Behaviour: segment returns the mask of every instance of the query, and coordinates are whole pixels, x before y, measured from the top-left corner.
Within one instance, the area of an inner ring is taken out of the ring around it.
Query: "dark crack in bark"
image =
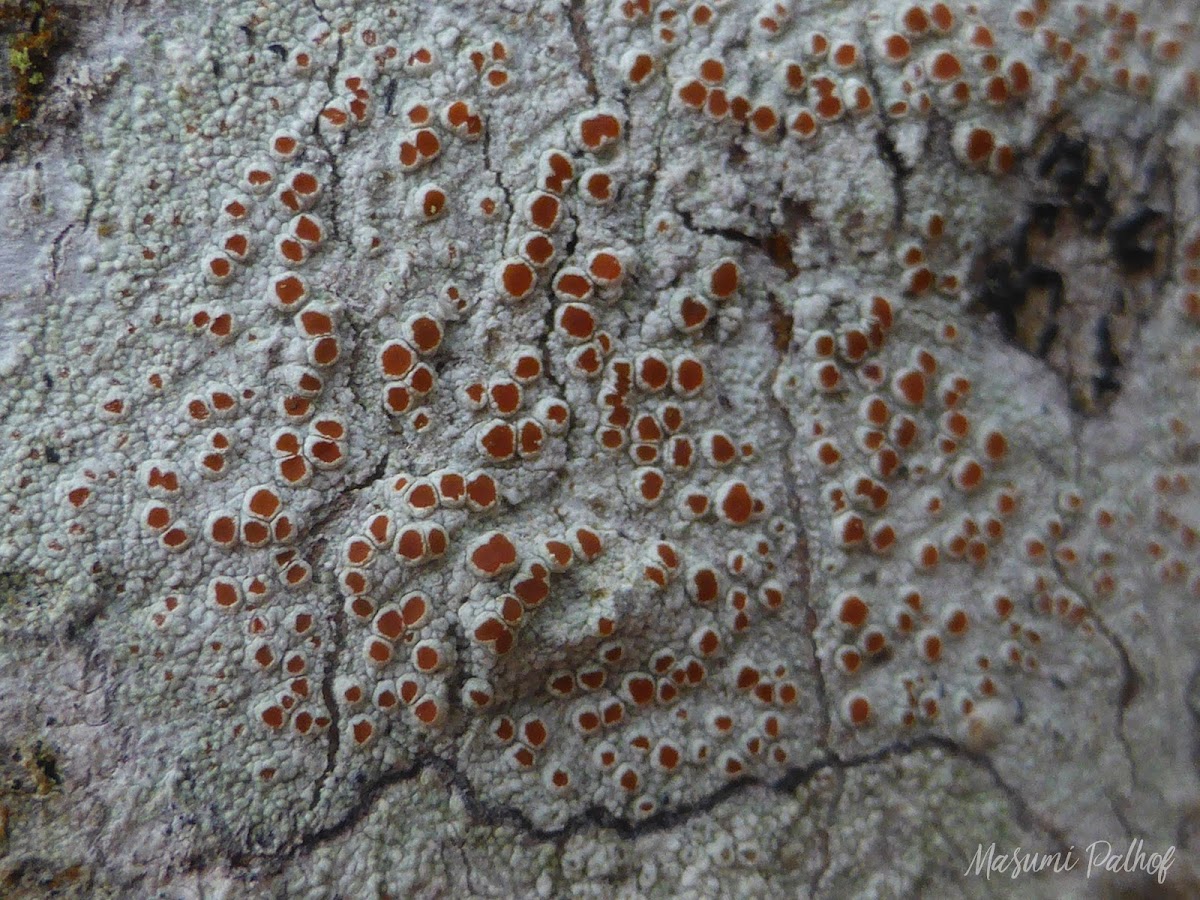
[[[1121,683],[1116,704],[1116,734],[1129,769],[1131,784],[1136,785],[1138,781],[1134,760],[1135,756],[1126,728],[1126,713],[1142,688],[1142,676],[1133,664],[1130,652],[1116,632],[1107,623],[1091,603],[1086,600],[1091,622],[1119,659],[1121,670]],[[1059,562],[1055,561],[1053,565],[1060,579],[1080,597],[1087,596],[1082,586],[1073,581]],[[1122,814],[1113,803],[1114,813],[1124,825]]]
[[[393,78],[388,81],[385,87],[383,94],[384,98],[383,111],[384,115],[391,115],[398,85],[398,78]]]
[[[483,131],[482,149],[485,169],[494,177],[496,184],[504,195],[506,208],[505,237],[507,241],[511,236],[511,227],[515,210],[512,200],[512,193],[503,180],[502,170],[493,164],[491,149],[491,129],[485,127]]]
[[[335,239],[341,238],[338,210],[338,198],[340,193],[341,177],[336,149],[330,144],[320,127],[320,112],[313,117],[312,134],[319,145],[326,153],[330,170],[330,190],[326,192],[328,199],[328,214],[331,236]],[[320,20],[336,35],[337,49],[335,60],[329,68],[326,79],[326,84],[331,96],[337,96],[336,83],[345,54],[345,48],[342,36],[331,24],[321,10],[317,0],[312,0],[313,8]],[[348,136],[344,135],[343,144]]]
[[[77,223],[73,222],[64,227],[54,238],[51,248],[50,261],[50,275],[47,287],[51,290],[57,282],[58,274],[61,261],[61,253],[62,245],[67,236]]]
[[[1183,699],[1190,719],[1191,745],[1191,763],[1196,772],[1200,774],[1200,667],[1197,667],[1191,674],[1186,683],[1186,693]],[[1181,848],[1189,846],[1194,835],[1200,833],[1200,808],[1193,807],[1181,819],[1175,831],[1175,844]]]
[[[691,212],[672,205],[672,212],[679,217],[685,228],[694,233],[712,237],[717,237],[740,244],[764,256],[771,265],[783,272],[788,281],[801,271],[792,260],[790,245],[792,236],[785,231],[775,231],[769,228],[762,234],[755,234],[728,227],[705,226],[697,223]],[[785,217],[796,219],[794,212],[789,215],[785,198]]]
[[[600,96],[595,76],[594,59],[586,17],[586,0],[567,0],[565,8],[572,37],[577,50],[579,71],[585,82],[588,93],[593,103],[599,102]]]
[[[815,679],[822,724],[822,733],[818,742],[822,748],[829,748],[832,724],[827,685],[815,637],[819,617],[811,604],[812,576],[811,560],[802,504],[802,493],[791,452],[803,443],[777,391],[790,350],[792,322],[791,315],[774,292],[768,290],[767,295],[776,324],[774,348],[777,360],[771,372],[765,392],[768,404],[775,411],[775,419],[783,428],[786,439],[781,451],[783,456],[781,470],[785,488],[788,516],[797,531],[797,544],[788,561],[795,564],[801,600],[800,608],[805,618],[802,625],[812,658],[812,674]]]
[[[832,844],[829,825],[836,816],[841,803],[845,787],[845,779],[843,770],[829,769],[835,781],[835,789],[832,797],[824,806],[825,819],[817,829],[817,839],[820,845],[821,863],[809,881],[810,897],[820,896],[819,891],[833,861],[831,852]]]
[[[322,673],[321,694],[330,719],[330,724],[327,732],[326,759],[324,769],[314,783],[310,807],[315,809],[320,801],[324,786],[335,768],[340,744],[340,710],[335,696],[333,687],[344,646],[346,629],[344,608],[336,603],[330,619],[332,638],[324,656],[324,669]]]
[[[872,41],[868,35],[860,34],[861,45],[864,49],[864,74],[875,98],[874,109],[878,125],[874,139],[879,158],[891,174],[894,203],[892,226],[897,231],[903,223],[907,211],[906,182],[912,171],[904,162],[897,148],[891,129],[891,122],[885,113],[883,105],[884,91],[877,75]]]
[[[696,817],[707,814],[750,788],[758,787],[791,797],[828,769],[837,774],[937,749],[983,770],[997,789],[1013,807],[1017,823],[1028,831],[1042,834],[1053,842],[1053,848],[1064,852],[1070,844],[1064,832],[1054,824],[1041,818],[1019,792],[1005,781],[988,757],[968,751],[947,738],[932,735],[892,743],[855,756],[841,757],[828,751],[805,765],[790,768],[782,777],[773,780],[750,776],[731,781],[698,800],[661,811],[641,821],[631,821],[595,804],[569,818],[563,825],[553,828],[537,827],[526,814],[511,806],[490,806],[479,798],[469,778],[450,761],[432,754],[421,754],[411,766],[387,773],[365,788],[349,811],[336,822],[307,836],[294,846],[288,856],[302,856],[349,833],[372,813],[390,786],[411,780],[426,770],[433,771],[458,792],[472,824],[494,827],[507,826],[532,839],[561,845],[572,836],[595,829],[610,830],[626,841],[675,828]],[[239,867],[249,866],[256,856],[244,853],[231,861]]]

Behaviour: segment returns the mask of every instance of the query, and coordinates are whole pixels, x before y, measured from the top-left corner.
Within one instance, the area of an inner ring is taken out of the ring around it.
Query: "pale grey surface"
[[[884,896],[1009,893],[1018,882],[961,877],[979,843],[1047,852],[1100,839],[1178,850],[1170,881],[1186,887],[1194,861],[1197,623],[1200,330],[1185,297],[1198,289],[1197,64],[1194,3],[1148,3],[1127,39],[1099,3],[1058,4],[1029,30],[1006,2],[917,40],[907,69],[881,59],[900,6],[797,2],[775,36],[756,24],[775,4],[712,2],[713,24],[686,24],[700,4],[655,4],[678,20],[622,22],[620,3],[280,3],[97,5],[60,64],[37,131],[0,169],[0,422],[0,894],[98,896]],[[628,277],[589,303],[621,356],[692,353],[706,364],[707,388],[692,399],[631,388],[633,415],[678,402],[697,453],[652,509],[637,501],[632,458],[597,447],[602,384],[569,371],[570,342],[555,329],[549,273],[604,247],[619,252]],[[363,655],[371,628],[344,608],[342,545],[377,511],[417,521],[391,484],[442,469],[493,473],[504,499],[493,513],[445,508],[432,515],[451,539],[443,560],[407,569],[385,548],[368,570],[377,607],[419,588],[432,604],[414,639],[434,642],[448,665],[419,683],[445,716],[433,729],[371,700],[414,672],[406,643],[382,669]],[[291,213],[242,182],[281,128],[301,138],[299,157],[269,164],[278,182],[302,167],[319,177],[325,241],[299,269],[317,306],[333,312],[342,354],[315,403],[345,424],[344,463],[299,488],[281,487],[271,444],[311,344],[265,297]],[[465,559],[478,536],[502,529],[528,561],[538,542],[583,527],[603,536],[604,554],[551,577],[550,599],[527,612],[513,651],[498,658],[472,635],[506,582],[479,579]],[[620,193],[605,207],[566,192],[555,261],[527,300],[502,302],[494,273],[528,231],[524,208],[548,148],[611,172]],[[534,459],[489,465],[475,443],[491,412],[472,412],[462,390],[500,375],[521,347],[547,365],[514,422],[550,396],[571,404],[572,424]],[[727,89],[793,118],[818,104],[814,76],[871,90],[875,109],[828,124],[809,142],[780,129],[765,139],[688,109],[677,93],[707,57],[725,60]],[[887,511],[856,513],[896,535],[887,553],[836,546],[837,496],[873,465],[860,406],[872,392],[918,423],[920,442],[887,478]],[[979,304],[987,261],[1014,261],[1015,235],[1041,203],[1059,206],[1053,236],[1022,241],[1029,262],[1064,279],[1058,335],[1036,356],[1038,291],[1032,289],[1013,340]],[[383,412],[378,350],[422,312],[445,323],[428,431]],[[199,533],[211,513],[239,513],[248,490],[272,484],[301,529],[295,547],[313,574],[299,589],[278,583],[272,549],[217,549]],[[623,724],[582,736],[570,721],[666,649],[685,662],[705,626],[721,636],[703,682],[673,703],[627,704]],[[871,297],[888,297],[896,322],[872,358],[888,370],[875,389],[839,351],[840,390],[819,392],[819,338],[869,326]],[[465,98],[485,121],[484,138],[466,142],[437,123],[441,157],[407,174],[396,160],[412,101],[438,109]],[[725,257],[741,266],[741,288],[694,337],[676,329],[671,304]],[[171,553],[144,524],[149,465],[178,473],[179,494],[157,496],[191,533],[187,549]],[[224,285],[205,280],[203,266],[232,227],[221,211],[232,195],[244,197],[251,254]],[[1019,59],[1034,73],[1031,95],[1000,107],[979,99],[988,63],[976,26],[988,23],[1001,71]],[[848,675],[836,658],[863,636],[838,621],[844,593],[865,598],[889,650]],[[680,510],[688,490],[715,497],[739,479],[768,507],[743,527]],[[554,698],[546,684],[559,671],[582,672],[606,650],[602,619],[625,648],[602,690]],[[550,735],[526,772],[489,736],[499,717],[541,717]],[[221,611],[205,598],[212,578],[258,576],[273,586],[258,610]],[[913,70],[947,49],[961,56],[975,98],[964,108]],[[969,377],[968,436],[939,451],[946,376]],[[370,120],[340,132],[318,122],[356,73],[370,95]],[[1009,450],[976,491],[952,483],[990,428],[1004,433]],[[1018,155],[1006,177],[963,158],[969,129],[989,128]],[[891,384],[923,348],[937,356],[924,404],[907,409]],[[578,145],[578,119],[599,109],[620,119],[622,139],[597,155]],[[735,684],[745,664],[795,688],[794,703],[763,702]],[[857,43],[858,61],[844,71],[806,51],[815,32]],[[955,533],[987,528],[989,515],[1003,525],[979,564],[955,558]],[[490,91],[469,56],[505,42],[509,85]],[[705,459],[699,443],[716,430],[755,452],[723,469]],[[667,540],[683,561],[663,592],[644,580],[656,542]],[[710,608],[690,600],[684,582],[702,565],[719,570],[723,596]],[[1064,138],[1088,148],[1082,189],[1062,190]],[[236,395],[236,409],[194,423],[188,405],[218,389]],[[220,477],[199,475],[215,426],[233,443]],[[425,224],[414,196],[431,182],[448,194],[446,213]],[[234,317],[227,342],[189,325],[200,310]],[[304,653],[307,698],[278,667],[288,649]],[[895,624],[911,586],[924,598],[914,636]],[[889,104],[928,88],[932,112],[897,117]],[[472,714],[459,702],[464,685],[492,690],[493,708]],[[623,75],[641,50],[659,66],[642,88]],[[788,94],[782,72],[790,59],[804,64],[808,93]],[[823,470],[814,433],[837,440],[842,463]],[[734,576],[728,556],[762,543],[767,555]],[[911,290],[922,265],[961,289]],[[1088,57],[1087,78],[1055,88],[1077,53]],[[674,773],[654,767],[663,740],[685,757]],[[787,599],[772,613],[754,598],[771,579]],[[302,711],[332,719],[326,732],[295,733]],[[452,283],[470,303],[460,314],[438,299]],[[936,571],[918,571],[923,541],[939,546]],[[420,45],[435,51],[429,70],[403,64]],[[264,709],[291,706],[282,729],[264,726]],[[748,593],[749,627],[736,625],[738,586]],[[1020,499],[1013,515],[993,513],[1003,489]],[[1068,886],[1031,878],[1019,887],[1054,894]],[[595,761],[600,742],[613,744],[616,771]],[[994,593],[1013,598],[1011,618],[994,615]],[[940,239],[922,233],[930,213],[946,222]],[[852,724],[856,697],[871,705],[865,726]],[[637,790],[620,787],[621,764],[638,772]],[[377,69],[373,57],[391,40],[399,53]],[[305,636],[289,628],[299,612],[315,617]],[[1148,249],[1148,269],[1130,263],[1129,246]],[[931,633],[943,645],[937,660],[920,654]],[[375,731],[358,747],[353,725],[367,719]],[[354,682],[366,692],[358,706],[341,695]],[[1128,80],[1104,51],[1119,45]],[[309,74],[284,61],[311,52]],[[1093,391],[1106,370],[1121,390]]]

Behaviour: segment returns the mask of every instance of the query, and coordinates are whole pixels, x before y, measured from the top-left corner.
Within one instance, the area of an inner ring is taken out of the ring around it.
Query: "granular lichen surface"
[[[149,2],[57,11],[70,34],[0,169],[0,853],[0,894],[19,896],[886,896],[999,893],[1012,885],[961,876],[978,842],[1053,850],[1100,839],[1178,847],[1173,889],[1187,891],[1196,839],[1200,569],[1200,64],[1195,3],[838,3],[644,0]],[[1096,889],[1031,876],[1029,890]]]

